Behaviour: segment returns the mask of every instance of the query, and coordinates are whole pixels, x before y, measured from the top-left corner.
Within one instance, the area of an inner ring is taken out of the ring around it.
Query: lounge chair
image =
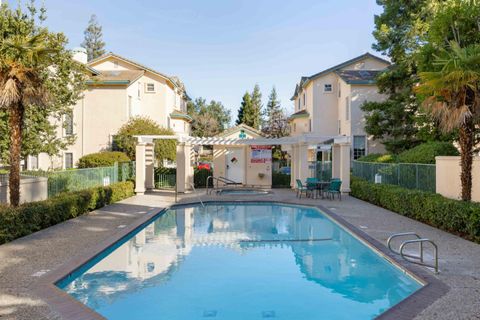
[[[341,200],[341,190],[340,192],[342,181],[338,179],[332,179],[329,186],[327,190],[326,189],[327,196],[333,200],[336,194],[338,195],[338,199]]]

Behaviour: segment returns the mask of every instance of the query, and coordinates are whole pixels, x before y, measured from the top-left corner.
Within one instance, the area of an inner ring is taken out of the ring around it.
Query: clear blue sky
[[[275,85],[284,108],[291,112],[293,108],[290,99],[296,83],[302,75],[310,75],[368,51],[373,53],[372,45],[373,16],[381,11],[374,0],[305,0],[301,1],[271,0],[225,0],[127,1],[85,0],[79,1],[45,0],[48,13],[47,25],[54,31],[62,31],[69,37],[71,47],[77,47],[83,40],[83,32],[92,13],[96,14],[102,26],[107,49],[167,74],[179,76],[185,84],[189,94],[193,98],[200,96],[220,101],[232,111],[232,120],[236,118],[237,110],[245,90],[251,91],[256,82],[260,85],[265,103],[271,88]]]

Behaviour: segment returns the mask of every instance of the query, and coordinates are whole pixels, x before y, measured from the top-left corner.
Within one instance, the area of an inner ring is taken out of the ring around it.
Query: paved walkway
[[[4,245],[0,246],[0,319],[60,319],[59,315],[52,311],[41,298],[32,293],[32,288],[42,275],[65,263],[74,256],[82,253],[131,224],[145,216],[173,204],[175,200],[174,194],[166,192],[156,192],[142,196],[136,196],[81,217],[68,221]],[[378,241],[385,243],[389,235],[396,232],[414,231],[424,237],[430,238],[438,244],[440,253],[440,273],[437,277],[451,288],[446,294],[420,313],[415,319],[480,319],[480,246],[455,236],[351,197],[345,197],[340,201],[301,199],[300,202],[306,204],[320,204],[334,212]],[[295,201],[295,192],[288,190],[275,189],[272,194],[264,196],[221,196],[221,199],[233,199]],[[197,199],[193,194],[179,196],[179,202],[188,202]],[[203,200],[216,200],[219,196],[205,196],[201,190]]]

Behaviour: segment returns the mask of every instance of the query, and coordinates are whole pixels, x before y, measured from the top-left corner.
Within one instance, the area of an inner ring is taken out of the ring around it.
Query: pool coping
[[[421,288],[403,300],[375,318],[385,320],[403,320],[412,319],[428,306],[448,292],[450,288],[428,271],[414,264],[402,259],[397,255],[389,251],[385,245],[350,223],[340,216],[323,206],[316,204],[306,204],[299,201],[287,200],[283,201],[259,199],[251,200],[219,199],[215,200],[202,201],[206,203],[233,203],[237,202],[248,203],[271,203],[302,206],[316,208],[372,249],[376,251],[391,263],[423,284]],[[33,292],[43,299],[62,319],[81,320],[102,320],[106,318],[57,287],[56,283],[72,273],[80,267],[94,258],[142,225],[149,222],[166,209],[182,206],[195,205],[200,205],[199,200],[186,200],[161,208],[155,208],[126,227],[119,230],[106,239],[82,253],[74,256],[56,269],[42,276],[32,287]]]

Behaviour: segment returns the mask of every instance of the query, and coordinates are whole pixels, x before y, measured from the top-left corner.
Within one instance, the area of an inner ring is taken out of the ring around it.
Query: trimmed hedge
[[[273,172],[272,175],[272,188],[285,188],[290,187],[290,183],[291,177],[290,175],[279,172]]]
[[[411,218],[425,223],[440,229],[459,235],[467,239],[480,243],[480,204],[450,199],[444,197],[438,194],[408,189],[392,185],[380,184],[374,184],[358,178],[352,177],[351,186],[351,195],[355,197]]]
[[[419,145],[411,149],[405,151],[399,154],[397,158],[397,162],[404,163],[416,163],[431,164],[435,164],[435,156],[458,156],[459,154],[458,150],[454,147],[452,143],[448,142],[428,142]]]
[[[129,197],[134,194],[134,184],[130,181],[113,184],[109,186],[93,188],[71,193],[64,193],[55,197],[42,201],[25,204],[18,207],[4,206],[0,207],[0,244],[2,244],[27,235],[67,220],[84,214],[107,205]]]
[[[106,151],[102,152],[94,153],[83,156],[79,159],[78,164],[78,168],[89,168],[100,167],[113,166],[117,162],[129,162],[130,159],[125,153],[116,151]]]
[[[383,154],[373,153],[365,156],[361,157],[357,159],[358,161],[367,162],[390,163],[395,162],[396,160],[395,156],[394,156],[390,154]]]

